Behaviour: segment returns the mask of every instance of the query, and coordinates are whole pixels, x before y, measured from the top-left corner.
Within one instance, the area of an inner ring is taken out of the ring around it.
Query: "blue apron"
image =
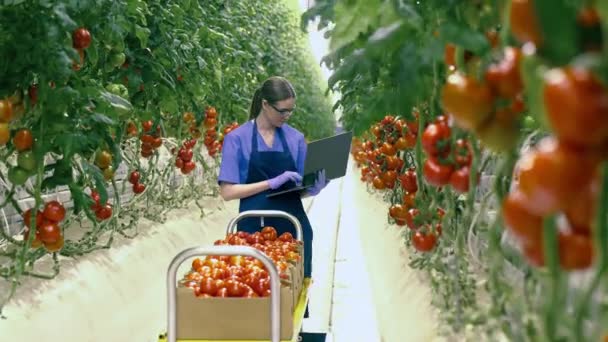
[[[296,217],[300,222],[303,230],[304,250],[304,271],[305,277],[311,277],[312,245],[313,233],[312,228],[303,206],[299,192],[293,192],[271,198],[265,196],[272,190],[267,190],[240,200],[239,212],[250,210],[277,210],[284,211]],[[283,148],[282,152],[271,151],[263,152],[258,152],[257,126],[254,119],[252,139],[252,147],[246,184],[269,180],[287,171],[298,172],[295,163],[281,129],[276,129],[276,134],[280,140]],[[279,235],[285,232],[289,232],[296,236],[295,228],[287,219],[277,218],[264,218],[264,225],[274,227]],[[246,218],[239,222],[238,229],[246,232],[253,233],[261,230],[260,218]],[[296,185],[290,181],[283,185],[279,190],[286,189]]]

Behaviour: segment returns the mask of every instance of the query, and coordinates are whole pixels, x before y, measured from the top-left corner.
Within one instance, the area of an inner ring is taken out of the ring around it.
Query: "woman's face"
[[[276,127],[281,127],[289,118],[293,113],[295,109],[295,98],[287,98],[289,99],[282,100],[275,103],[271,103],[265,100],[263,104],[266,117],[271,124]]]

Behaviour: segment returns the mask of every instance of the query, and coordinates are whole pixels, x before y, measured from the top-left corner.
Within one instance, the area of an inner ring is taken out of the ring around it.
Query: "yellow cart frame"
[[[278,271],[271,259],[261,252],[254,248],[246,246],[212,246],[210,247],[195,247],[184,250],[174,257],[169,266],[167,276],[168,305],[167,318],[167,334],[159,336],[159,342],[214,342],[219,340],[176,340],[176,333],[177,322],[176,315],[177,271],[180,265],[186,260],[193,257],[211,255],[215,256],[230,255],[238,255],[254,257],[262,262],[270,274],[271,301],[270,320],[271,342],[295,342],[300,340],[299,334],[301,330],[305,311],[308,301],[308,295],[311,279],[307,277],[303,283],[303,287],[294,311],[293,318],[294,334],[291,340],[280,340],[280,280]],[[227,234],[237,232],[237,222],[243,219],[251,217],[259,217],[263,228],[265,217],[271,217],[284,218],[290,221],[296,228],[296,239],[302,241],[303,236],[301,224],[297,218],[283,211],[269,210],[253,210],[240,213],[228,223]],[[257,342],[270,340],[220,340],[224,342]]]

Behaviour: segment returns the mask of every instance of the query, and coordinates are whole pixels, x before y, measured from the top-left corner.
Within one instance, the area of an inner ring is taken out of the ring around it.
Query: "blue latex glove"
[[[280,187],[289,181],[293,181],[297,183],[298,184],[302,181],[302,177],[299,173],[291,171],[285,171],[285,172],[278,176],[269,180],[268,181],[269,187],[274,190]]]
[[[307,191],[310,195],[315,196],[321,192],[329,183],[329,180],[326,179],[325,170],[321,170],[318,174],[317,178],[314,185],[307,190]]]

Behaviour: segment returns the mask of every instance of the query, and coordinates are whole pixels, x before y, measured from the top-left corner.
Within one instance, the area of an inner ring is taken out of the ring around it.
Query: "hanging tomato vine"
[[[352,154],[370,191],[379,191],[389,203],[388,219],[403,231],[405,242],[415,250],[409,265],[427,271],[434,290],[433,301],[448,326],[444,334],[462,333],[474,326],[474,337],[483,334],[491,340],[503,335],[510,340],[560,340],[597,341],[608,335],[607,274],[608,236],[606,164],[608,132],[608,3],[604,1],[531,0],[423,1],[319,1],[303,15],[304,23],[317,18],[320,26],[328,29],[331,51],[323,60],[334,71],[328,85],[342,95],[337,105],[344,127],[356,131]]]
[[[170,209],[186,206],[193,201],[204,211],[200,199],[204,196],[217,196],[215,171],[224,135],[247,119],[251,95],[260,82],[272,75],[283,75],[292,81],[300,98],[295,126],[312,139],[332,134],[333,126],[329,100],[323,93],[319,70],[311,72],[312,57],[307,47],[306,36],[299,31],[299,18],[286,2],[254,1],[176,1],[106,0],[100,1],[4,1],[0,8],[0,177],[3,190],[0,207],[5,219],[9,209],[22,216],[25,228],[6,226],[0,231],[0,276],[11,284],[11,292],[2,295],[0,306],[14,294],[23,275],[52,279],[60,270],[60,256],[77,257],[98,249],[109,248],[116,234],[128,237],[137,236],[137,223],[142,217],[162,223]],[[49,257],[53,260],[50,270],[39,269],[37,261]]]

